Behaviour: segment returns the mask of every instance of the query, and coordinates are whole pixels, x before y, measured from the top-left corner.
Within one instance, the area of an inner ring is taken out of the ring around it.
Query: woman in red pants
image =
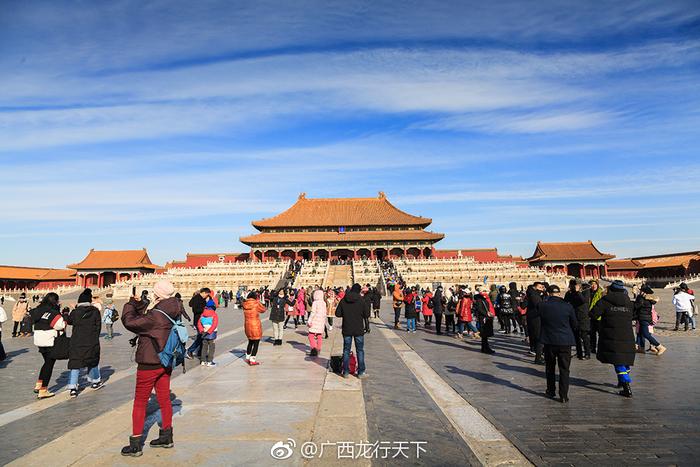
[[[138,364],[132,418],[133,427],[128,446],[123,447],[121,455],[137,457],[142,455],[141,439],[146,415],[146,407],[153,388],[161,411],[162,421],[159,438],[150,442],[150,447],[169,448],[173,447],[172,408],[170,397],[170,383],[171,369],[162,367],[156,349],[163,349],[169,336],[172,324],[164,313],[174,320],[178,320],[184,311],[181,301],[174,297],[175,291],[173,285],[163,279],[154,286],[155,301],[151,309],[147,309],[148,304],[135,295],[123,308],[122,321],[126,329],[138,335],[138,341],[135,359]]]

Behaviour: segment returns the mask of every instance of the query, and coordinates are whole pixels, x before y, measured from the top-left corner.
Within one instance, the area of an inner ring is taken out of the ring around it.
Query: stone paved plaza
[[[85,390],[76,400],[70,400],[64,390],[50,400],[35,401],[31,389],[41,361],[30,339],[10,339],[6,322],[2,339],[11,358],[0,364],[0,426],[3,436],[0,464],[19,465],[164,465],[169,464],[234,465],[500,465],[698,465],[695,459],[700,443],[697,358],[700,346],[697,334],[668,332],[670,315],[668,307],[660,307],[664,321],[657,332],[668,350],[664,356],[639,355],[633,370],[634,399],[617,397],[613,369],[594,360],[572,362],[570,402],[566,405],[544,398],[544,368],[533,364],[521,337],[497,335],[493,340],[494,356],[480,354],[478,340],[460,341],[419,327],[415,335],[395,330],[376,320],[365,342],[368,379],[342,379],[326,370],[330,354],[340,354],[343,345],[336,327],[318,359],[308,357],[305,327],[287,330],[282,348],[261,341],[260,367],[250,368],[241,361],[245,343],[240,309],[221,309],[220,337],[217,342],[218,364],[216,368],[195,367],[173,379],[175,449],[167,450],[146,449],[140,459],[122,458],[118,451],[128,438],[134,371],[128,337],[120,323],[114,329],[120,334],[112,341],[102,341],[102,374],[108,385],[100,391]],[[362,443],[384,443],[386,455],[368,459],[337,459],[342,444],[353,442],[356,456]],[[273,444],[292,438],[296,444],[289,459],[276,460],[270,455]],[[65,361],[57,363],[53,388],[59,391],[66,381]],[[147,426],[153,439],[159,417],[157,404],[151,404]],[[325,445],[324,454],[301,456],[301,444]],[[388,323],[392,317],[389,301],[383,302],[382,317]],[[394,448],[400,443],[411,448],[403,451]],[[263,320],[266,335],[270,334],[268,322]]]

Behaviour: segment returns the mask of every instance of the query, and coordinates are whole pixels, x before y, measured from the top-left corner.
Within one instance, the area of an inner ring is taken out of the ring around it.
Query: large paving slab
[[[275,347],[266,342],[262,343],[259,353],[260,367],[250,367],[241,360],[243,342],[217,358],[219,365],[214,368],[199,367],[173,380],[171,397],[174,405],[174,427],[176,448],[167,450],[144,448],[144,456],[136,460],[123,458],[118,452],[129,436],[131,403],[127,402],[72,429],[57,430],[63,435],[15,460],[9,465],[130,465],[136,462],[149,465],[162,465],[185,462],[201,465],[262,465],[277,461],[270,455],[276,443],[294,440],[293,456],[279,461],[283,465],[299,465],[310,462],[301,455],[300,447],[307,442],[334,444],[343,441],[359,442],[367,438],[365,412],[360,381],[352,378],[355,393],[324,390],[327,382],[343,379],[327,371],[327,363],[338,331],[328,340],[320,357],[311,359],[304,352],[306,336],[301,330],[287,333],[285,346]],[[156,435],[159,412],[156,405],[146,421],[146,438],[151,439]],[[358,461],[338,460],[334,450],[328,449],[320,461],[324,466]],[[354,412],[348,409],[348,402],[356,403]],[[347,413],[341,419],[337,415],[341,409]],[[370,465],[361,459],[359,465]]]
[[[589,465],[593,464],[644,465],[697,465],[696,454],[700,445],[700,413],[697,356],[700,349],[700,340],[694,335],[663,333],[663,341],[669,349],[663,356],[639,355],[632,370],[634,398],[626,399],[617,395],[616,378],[611,365],[603,365],[596,360],[580,361],[574,357],[571,368],[570,403],[564,404],[544,398],[545,383],[543,366],[534,364],[522,337],[498,335],[491,340],[496,353],[492,356],[480,354],[480,341],[468,339],[461,341],[450,336],[440,335],[419,326],[417,333],[411,334],[401,331],[391,331],[427,362],[438,374],[503,433],[536,465]]]

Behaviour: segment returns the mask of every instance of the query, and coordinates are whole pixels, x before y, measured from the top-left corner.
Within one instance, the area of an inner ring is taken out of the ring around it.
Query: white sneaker
[[[213,362],[208,362],[208,364],[207,365],[211,367],[215,367],[217,365],[216,363],[212,361]]]
[[[200,364],[202,366],[207,366],[207,362],[202,361]]]

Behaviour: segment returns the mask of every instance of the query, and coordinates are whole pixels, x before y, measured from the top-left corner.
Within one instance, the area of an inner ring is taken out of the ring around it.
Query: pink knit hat
[[[160,299],[164,299],[172,297],[174,295],[175,291],[173,284],[167,280],[160,280],[154,285],[153,290],[156,297]]]

